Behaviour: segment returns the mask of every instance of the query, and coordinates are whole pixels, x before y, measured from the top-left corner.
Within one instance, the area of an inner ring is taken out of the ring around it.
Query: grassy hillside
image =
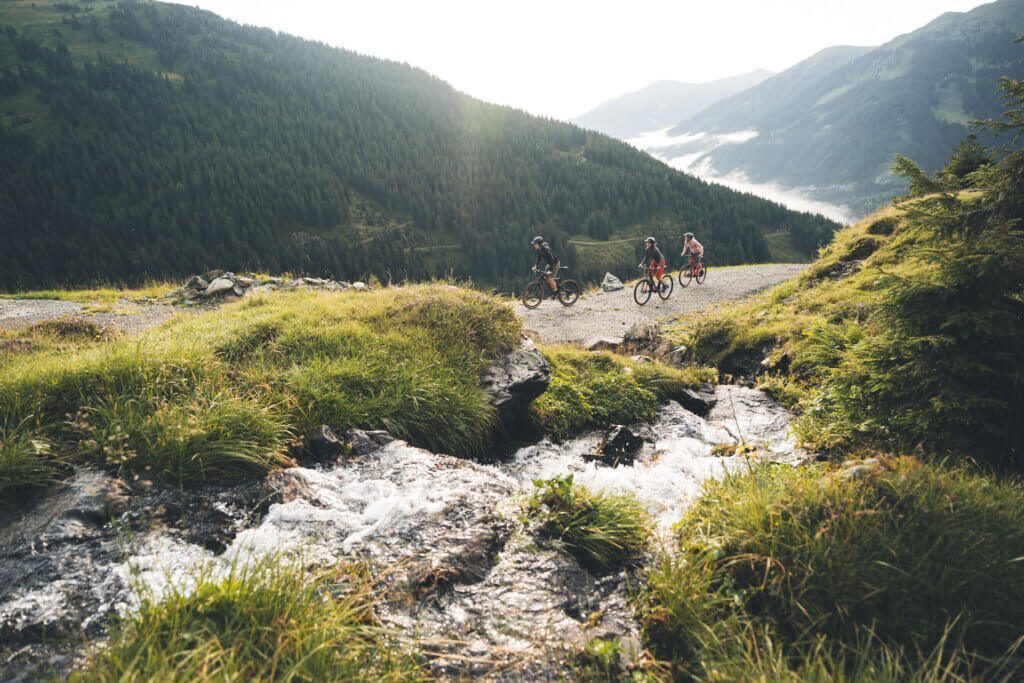
[[[1024,435],[1018,419],[1024,412],[1024,251],[1019,184],[1021,153],[975,159],[981,166],[960,165],[969,142],[942,173],[932,179],[904,159],[900,164],[917,196],[905,199],[842,231],[802,276],[752,300],[723,309],[705,319],[684,321],[678,333],[696,360],[718,366],[723,372],[751,376],[802,414],[796,428],[807,443],[826,452],[853,452],[865,447],[957,455],[1015,468],[1024,467]],[[1009,82],[1008,90],[1019,98],[1020,82]],[[1008,127],[1017,130],[1019,116]]]
[[[834,47],[751,89],[716,104],[675,128],[673,132],[708,131],[722,133],[756,129],[758,137],[743,144],[725,145],[709,153],[714,168],[721,173],[740,170],[755,180],[812,188],[816,198],[848,205],[863,216],[888,202],[905,188],[902,179],[888,172],[894,152],[913,158],[929,173],[938,170],[969,129],[971,120],[998,117],[1002,110],[997,88],[1000,76],[1024,77],[1021,48],[1013,43],[1024,30],[1024,1],[998,0],[965,13],[947,13],[921,28],[873,50]]]
[[[596,133],[474,100],[420,70],[224,20],[197,9],[162,3],[10,0],[0,4],[0,234],[6,247],[0,255],[0,287],[36,286],[101,278],[115,281],[189,274],[210,267],[302,272],[351,279],[373,274],[383,281],[453,274],[508,288],[520,282],[530,263],[528,239],[542,233],[581,278],[603,275],[568,243],[575,234],[601,240],[620,230],[639,238],[667,223],[676,237],[686,227],[700,228],[723,262],[763,261],[770,255],[762,234],[787,225],[807,236],[812,247],[830,237],[834,224],[679,174],[635,149]]]

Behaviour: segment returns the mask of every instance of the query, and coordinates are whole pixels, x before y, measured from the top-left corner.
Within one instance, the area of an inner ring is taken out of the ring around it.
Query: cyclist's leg
[[[548,285],[553,292],[557,292],[558,289],[555,277],[558,271],[560,262],[556,260],[545,274]]]
[[[666,267],[665,262],[661,262],[652,269],[652,274],[654,278],[654,282],[656,283],[656,289],[660,292],[662,288],[661,281],[665,271]]]

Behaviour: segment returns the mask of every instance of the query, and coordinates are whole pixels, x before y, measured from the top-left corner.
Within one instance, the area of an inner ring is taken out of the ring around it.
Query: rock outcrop
[[[345,291],[350,290],[362,292],[370,291],[371,287],[362,282],[347,282],[315,277],[301,277],[288,280],[281,278],[237,275],[228,271],[215,270],[191,277],[182,288],[167,293],[166,297],[186,304],[220,301],[232,297],[239,297],[279,290],[310,289],[324,291]]]
[[[498,413],[498,432],[507,435],[520,433],[528,423],[527,411],[529,404],[546,390],[550,382],[550,368],[546,360],[530,339],[524,337],[518,348],[499,359],[484,372],[481,378],[481,386],[489,395]]]

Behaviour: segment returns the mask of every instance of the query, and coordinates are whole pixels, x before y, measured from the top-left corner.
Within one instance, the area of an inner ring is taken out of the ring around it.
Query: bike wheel
[[[634,299],[637,304],[641,306],[645,305],[650,299],[652,294],[651,289],[648,285],[648,280],[645,278],[636,283],[634,290]]]
[[[668,300],[672,295],[674,288],[674,282],[671,275],[664,275],[661,279],[661,287],[658,292],[659,297],[663,300]]]
[[[580,293],[578,284],[573,280],[566,280],[559,283],[558,298],[559,302],[564,306],[571,306],[579,299]]]
[[[538,307],[543,300],[543,290],[541,284],[538,282],[532,282],[524,290],[522,296],[523,303],[526,308],[531,309]]]
[[[695,278],[698,284],[701,284],[705,281],[707,273],[707,269],[704,264],[700,264]]]
[[[689,285],[693,277],[693,273],[691,268],[687,267],[681,269],[678,275],[679,286],[686,288]]]

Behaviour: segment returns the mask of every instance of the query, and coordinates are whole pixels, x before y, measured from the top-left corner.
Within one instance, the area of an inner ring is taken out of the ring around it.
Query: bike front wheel
[[[671,275],[666,275],[661,278],[660,287],[658,291],[659,297],[663,300],[668,300],[672,295],[674,288],[674,282]]]
[[[636,303],[641,306],[645,305],[650,300],[652,292],[649,282],[646,278],[639,281],[635,286],[633,295]]]
[[[687,267],[681,270],[678,275],[679,285],[684,288],[688,286],[693,278],[693,273],[692,268]]]
[[[698,284],[703,284],[706,278],[707,273],[707,269],[704,264],[700,264],[697,272],[695,278]]]
[[[538,307],[543,300],[543,288],[539,282],[532,282],[524,290],[522,296],[522,301],[525,307],[529,309],[534,309]]]
[[[558,298],[559,302],[564,306],[572,306],[579,299],[580,293],[578,284],[573,280],[566,280],[559,283]]]

